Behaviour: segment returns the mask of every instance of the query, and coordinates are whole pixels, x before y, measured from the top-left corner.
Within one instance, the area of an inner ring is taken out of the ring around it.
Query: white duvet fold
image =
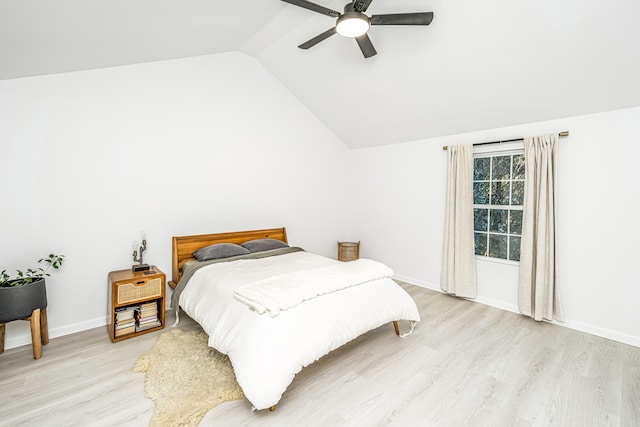
[[[326,294],[371,281],[392,276],[394,272],[385,265],[369,259],[359,259],[354,261],[346,262],[315,269],[282,274],[258,280],[235,289],[234,297],[260,314],[268,313],[271,317],[275,317],[282,311],[296,306],[304,301]]]

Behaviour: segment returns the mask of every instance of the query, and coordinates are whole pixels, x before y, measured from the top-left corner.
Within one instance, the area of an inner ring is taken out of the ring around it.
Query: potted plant
[[[62,264],[65,255],[59,255],[51,254],[46,258],[40,259],[36,267],[27,269],[26,271],[17,270],[17,275],[13,279],[4,269],[0,275],[0,324],[15,320],[28,318],[35,309],[45,309],[47,305],[47,301],[45,283],[45,277],[50,276],[48,271],[52,268],[57,270]]]

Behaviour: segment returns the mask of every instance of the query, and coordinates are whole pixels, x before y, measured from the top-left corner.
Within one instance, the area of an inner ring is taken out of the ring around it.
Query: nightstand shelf
[[[111,340],[115,342],[162,329],[165,323],[165,291],[166,277],[164,273],[154,266],[149,271],[133,272],[129,269],[110,272],[108,277],[110,290],[110,316],[109,335]],[[138,320],[153,319],[154,315],[158,318],[146,325],[139,325]]]

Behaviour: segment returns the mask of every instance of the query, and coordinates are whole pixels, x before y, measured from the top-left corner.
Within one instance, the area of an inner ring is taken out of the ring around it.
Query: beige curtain
[[[539,321],[563,318],[558,293],[556,254],[556,169],[558,138],[557,133],[535,137],[524,138],[525,154],[525,193],[521,247],[518,298],[520,312]]]
[[[448,147],[448,173],[444,239],[441,274],[441,287],[444,292],[462,297],[475,298],[477,293],[476,282],[475,257],[473,226],[473,149],[472,145],[457,145]]]

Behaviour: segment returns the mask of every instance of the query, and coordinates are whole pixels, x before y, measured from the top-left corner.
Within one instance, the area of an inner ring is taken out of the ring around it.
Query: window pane
[[[524,193],[524,181],[512,181],[512,187],[511,204],[521,206],[523,205]]]
[[[524,153],[519,155],[513,155],[513,179],[520,179],[525,180],[525,162]]]
[[[488,231],[488,209],[474,209],[474,231]]]
[[[490,157],[486,157],[482,158],[474,158],[474,181],[483,180],[489,180],[490,178],[489,171],[490,173]]]
[[[492,209],[490,213],[490,226],[489,231],[494,232],[505,233],[506,235],[507,232],[508,210],[498,209]]]
[[[510,237],[509,255],[509,259],[515,261],[519,261],[520,259],[520,246],[521,238],[519,237],[512,237],[514,236]]]
[[[506,260],[519,261],[523,215],[522,208],[524,204],[525,188],[525,154],[505,154],[474,158],[473,198],[474,206],[474,234],[475,254]]]
[[[487,236],[489,236],[485,233],[474,233],[475,247],[475,254],[477,255],[486,256],[487,254]]]
[[[496,258],[507,259],[507,235],[501,235],[489,234],[489,243],[488,256]]]
[[[516,210],[512,210],[510,213],[510,224],[509,233],[513,234],[522,235],[522,219],[523,211]]]
[[[474,198],[474,204],[489,204],[489,194],[490,184],[487,182],[476,182],[473,184]]]
[[[509,205],[509,194],[510,188],[509,181],[504,182],[491,182],[491,200],[490,204],[497,205]]]
[[[492,180],[510,180],[511,156],[499,156],[497,157],[493,157]]]

